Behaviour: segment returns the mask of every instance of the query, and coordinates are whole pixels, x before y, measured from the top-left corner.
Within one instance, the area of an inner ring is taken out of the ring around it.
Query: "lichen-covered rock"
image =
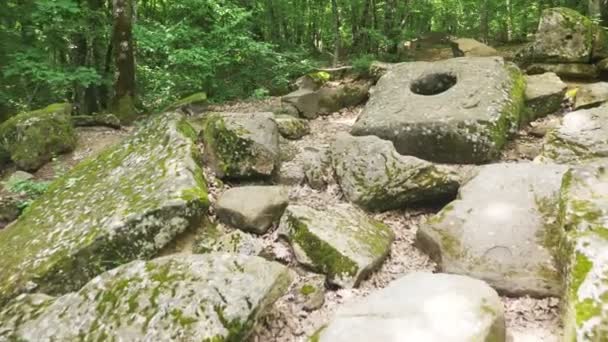
[[[526,60],[557,63],[590,63],[593,58],[594,50],[600,55],[604,48],[604,43],[602,39],[603,32],[601,27],[593,22],[588,18],[572,9],[564,8],[551,8],[543,11],[540,20],[537,33],[534,42],[520,52],[520,57]]]
[[[331,205],[322,211],[301,205],[292,205],[288,206],[281,220],[279,228],[280,235],[287,239],[291,244],[298,262],[318,273],[326,274],[330,283],[346,288],[356,287],[363,279],[380,266],[387,256],[390,250],[390,246],[394,239],[394,233],[385,225],[367,217],[365,213],[348,204]]]
[[[212,113],[205,116],[200,136],[204,145],[204,158],[213,169],[218,177],[232,179],[255,178],[267,178],[275,174],[280,167],[279,136],[277,125],[271,113]]]
[[[302,164],[305,179],[307,184],[312,188],[318,190],[324,189],[330,182],[332,174],[331,158],[328,149],[307,147],[302,153]]]
[[[113,114],[98,114],[94,115],[75,115],[70,117],[74,126],[79,127],[100,126],[104,126],[117,129],[121,127],[121,123],[119,118]]]
[[[575,63],[559,63],[555,64],[545,63],[535,63],[528,66],[525,70],[527,74],[540,74],[550,72],[554,73],[561,77],[567,78],[584,79],[592,79],[598,77],[598,70],[596,66],[591,64]]]
[[[107,272],[92,280],[79,291],[56,298],[36,294],[19,296],[0,313],[0,339],[24,341],[73,341],[77,340],[96,341],[195,341],[244,341],[275,300],[285,292],[291,281],[291,277],[287,268],[277,263],[266,261],[260,258],[217,253],[205,255],[183,255],[169,256],[149,261],[136,261]]]
[[[219,198],[215,206],[216,213],[219,219],[224,223],[239,229],[259,234],[264,234],[273,223],[278,221],[283,213],[288,204],[289,199],[287,189],[280,186],[244,186],[230,189],[223,193]]]
[[[397,153],[391,142],[373,136],[355,137],[345,133],[339,133],[331,147],[331,157],[337,180],[346,198],[350,201],[366,209],[380,211],[401,208],[411,205],[449,199],[455,197],[459,184],[457,175],[447,167],[434,164],[414,157],[401,155]]]
[[[513,295],[558,296],[561,292],[561,280],[552,255],[557,246],[559,239],[556,229],[558,195],[565,166],[522,163],[518,164],[495,164],[482,167],[476,176],[460,189],[458,199],[447,206],[418,230],[417,245],[437,262],[442,272],[466,275],[487,281],[494,288],[504,293]]]
[[[257,256],[262,252],[263,248],[262,241],[249,234],[243,232],[239,230],[235,230],[228,232],[226,228],[220,225],[216,226],[208,227],[196,240],[193,247],[193,252],[200,254],[214,252],[222,252],[234,254],[240,254],[252,256]]]
[[[567,89],[567,85],[554,73],[545,73],[539,75],[525,76],[527,85],[525,94],[528,120],[528,122],[555,112],[559,110],[564,99]]]
[[[454,57],[486,57],[497,56],[499,55],[496,49],[493,48],[474,39],[466,38],[459,38],[451,41],[450,43]]]
[[[70,120],[69,114],[66,110],[66,104],[50,105],[44,109],[31,112],[22,113],[12,117],[0,125],[0,154],[7,156],[20,168],[29,171],[36,170],[49,161],[57,154],[68,152],[74,149],[77,139],[75,131]]]
[[[518,128],[524,103],[525,81],[518,68],[506,63],[500,57],[463,57],[437,62],[421,62],[403,63],[392,66],[376,85],[360,117],[353,127],[351,133],[358,136],[373,135],[393,142],[397,152],[435,162],[458,163],[480,163],[496,159],[510,134]]]
[[[206,186],[202,171],[196,163],[195,133],[182,117],[174,113],[154,116],[136,133],[124,142],[105,151],[95,158],[82,162],[67,174],[53,183],[48,191],[34,202],[10,228],[0,231],[0,268],[6,276],[0,279],[0,306],[7,300],[23,292],[39,291],[49,294],[59,294],[78,289],[90,279],[106,270],[138,258],[148,258],[197,221],[205,212],[208,205]]]
[[[284,138],[292,140],[297,140],[310,133],[310,126],[308,121],[301,119],[288,115],[276,115],[274,119],[277,125],[279,132]]]
[[[365,299],[341,307],[325,329],[320,333],[317,341],[322,342],[412,341],[453,341],[502,342],[506,340],[505,322],[502,303],[496,291],[482,281],[458,275],[424,273],[418,272],[409,274],[389,284],[386,288],[373,292]]]
[[[541,155],[543,160],[561,163],[573,163],[591,160],[597,158],[608,157],[608,114],[607,116],[608,106],[604,105],[596,108],[581,110],[569,113],[563,117],[561,125],[559,128],[548,133],[545,139]]]
[[[300,89],[286,95],[281,98],[282,103],[294,106],[298,111],[301,116],[308,119],[313,119],[318,117],[319,107],[319,97],[318,93],[314,90],[308,89]]]
[[[348,79],[337,82],[329,82],[327,83],[317,91],[319,98],[319,112],[323,114],[327,114],[335,112],[343,108],[355,106],[364,102],[368,97],[371,84],[369,81],[363,80],[356,80]]]
[[[604,159],[595,163],[570,169],[564,177],[560,199],[560,218],[565,234],[559,254],[563,263],[566,289],[564,297],[564,341],[603,341],[608,339],[608,224],[608,161]]]
[[[603,103],[608,102],[608,82],[597,82],[595,83],[587,84],[583,84],[578,87],[574,103],[574,108],[575,110],[588,108],[592,107],[597,106]]]

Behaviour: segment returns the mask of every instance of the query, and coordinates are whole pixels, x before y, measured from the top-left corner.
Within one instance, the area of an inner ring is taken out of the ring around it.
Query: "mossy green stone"
[[[0,279],[0,305],[22,292],[40,291],[50,294],[59,294],[78,289],[91,278],[106,270],[138,258],[148,258],[197,221],[206,211],[208,204],[206,184],[199,166],[196,143],[179,129],[184,119],[175,112],[154,116],[135,134],[122,143],[106,150],[96,157],[82,162],[71,171],[53,183],[45,194],[38,198],[10,228],[0,231],[0,267],[7,276]]]
[[[38,169],[45,163],[49,161],[57,154],[68,152],[75,148],[77,137],[70,120],[68,106],[67,104],[56,104],[43,109],[19,114],[12,117],[0,125],[0,154],[4,155],[4,159],[10,158],[19,168],[30,171]]]

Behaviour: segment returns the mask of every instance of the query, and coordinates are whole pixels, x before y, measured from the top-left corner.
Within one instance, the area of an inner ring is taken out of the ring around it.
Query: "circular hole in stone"
[[[413,93],[421,95],[430,96],[439,94],[444,92],[448,90],[454,86],[457,82],[457,78],[453,75],[448,73],[437,73],[433,74],[429,74],[422,77],[413,82],[410,88]]]
[[[572,40],[573,39],[573,35],[569,34],[567,35],[566,35],[565,39],[568,40]]]

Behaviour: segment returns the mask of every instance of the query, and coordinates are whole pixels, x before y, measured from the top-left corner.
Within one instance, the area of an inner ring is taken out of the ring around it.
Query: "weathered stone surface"
[[[524,100],[525,82],[518,69],[497,57],[475,58],[465,57],[430,63],[426,62],[400,63],[394,66],[379,80],[362,114],[350,133],[357,136],[372,135],[392,141],[399,153],[437,162],[458,163],[480,163],[497,158],[509,134],[517,129]]]
[[[315,148],[309,147],[304,149],[302,154],[304,175],[307,183],[313,189],[321,190],[325,188],[330,181],[332,175],[331,158],[328,150],[324,148]]]
[[[345,133],[339,133],[331,148],[331,157],[337,180],[341,187],[343,193],[348,200],[368,210],[387,210],[405,207],[411,205],[449,199],[455,197],[459,184],[457,175],[446,166],[440,166],[414,157],[401,155],[397,153],[391,142],[373,136],[355,137]]]
[[[309,119],[313,119],[318,116],[319,108],[319,97],[318,93],[314,90],[303,88],[286,95],[281,98],[282,103],[287,104],[293,105],[299,112],[302,117]]]
[[[310,126],[308,121],[301,119],[288,115],[276,115],[274,119],[277,125],[279,133],[285,138],[292,140],[297,140],[310,133]]]
[[[597,106],[608,101],[608,82],[596,82],[598,83],[586,84],[580,85],[577,90],[574,105],[575,110],[588,108],[592,107]]]
[[[581,110],[569,113],[563,117],[561,126],[557,129],[549,133],[546,137],[541,156],[543,160],[547,160],[562,163],[574,163],[604,157],[608,157],[608,114],[608,107],[605,105],[597,108]]]
[[[298,262],[312,269],[313,271],[327,275],[330,283],[346,288],[356,287],[361,281],[382,264],[389,252],[390,246],[394,239],[394,233],[385,225],[367,217],[365,213],[348,204],[330,205],[322,211],[301,205],[292,205],[288,206],[281,220],[279,231],[282,236],[290,241]]]
[[[8,157],[20,168],[29,171],[36,170],[52,159],[53,155],[72,151],[76,144],[77,138],[69,117],[68,104],[56,104],[37,111],[22,113],[12,117],[0,125],[0,155],[4,155],[1,159]]]
[[[595,50],[600,55],[604,48],[604,43],[602,37],[602,29],[588,18],[572,9],[564,8],[551,8],[543,11],[540,20],[537,33],[534,42],[520,52],[520,56],[526,60],[560,63],[590,63]]]
[[[27,341],[73,341],[77,340],[98,341],[104,340],[125,341],[243,341],[247,338],[259,318],[265,314],[274,301],[284,293],[291,281],[288,269],[282,265],[255,257],[238,256],[222,253],[215,253],[206,255],[180,255],[164,257],[150,261],[136,261],[107,272],[92,280],[78,292],[55,298],[37,294],[20,296],[5,308],[0,315],[0,339]]]
[[[175,102],[168,106],[167,111],[180,110],[190,114],[200,113],[205,107],[207,103],[207,94],[204,92],[199,92],[186,97],[179,100]]]
[[[258,256],[263,250],[263,245],[261,240],[255,238],[253,235],[237,230],[230,231],[222,225],[209,225],[197,238],[192,249],[193,253],[203,254],[213,252],[222,252],[234,254],[240,254],[252,256]]]
[[[254,178],[263,177],[267,178],[275,174],[280,167],[279,136],[277,125],[271,113],[213,113],[206,116],[202,125],[201,136],[204,146],[204,157],[218,177],[232,179]]]
[[[589,79],[598,78],[598,70],[596,66],[591,64],[573,63],[550,64],[548,63],[535,63],[528,66],[525,70],[527,74],[540,74],[550,72],[554,73],[561,77],[568,78]]]
[[[288,204],[288,193],[286,188],[279,186],[245,186],[230,189],[223,193],[219,198],[215,206],[216,212],[219,220],[236,228],[258,234],[264,234],[273,223],[278,221],[283,213]]]
[[[461,274],[485,280],[494,288],[504,293],[513,295],[558,296],[561,292],[561,281],[552,256],[560,236],[555,232],[558,194],[563,174],[566,170],[566,166],[523,163],[519,164],[496,164],[482,167],[476,177],[461,188],[458,199],[447,206],[418,231],[417,244],[437,262],[443,272]]]
[[[208,205],[206,187],[202,171],[195,161],[196,147],[194,139],[196,134],[180,115],[169,113],[152,117],[137,133],[122,143],[103,152],[95,158],[82,162],[67,174],[53,183],[48,191],[34,202],[22,216],[10,228],[0,231],[0,268],[7,277],[0,278],[0,304],[22,292],[38,291],[50,294],[59,294],[78,289],[90,279],[106,270],[135,259],[150,257],[193,223],[205,212]]]
[[[527,85],[525,94],[526,98],[526,102],[528,121],[530,121],[555,112],[559,110],[564,99],[567,89],[567,85],[554,73],[546,73],[544,74],[529,76],[525,76]]]
[[[418,272],[409,274],[393,282],[383,289],[374,292],[362,300],[339,308],[335,316],[326,329],[321,332],[318,341],[324,342],[410,341],[471,341],[502,342],[506,341],[505,324],[502,303],[497,293],[483,281],[458,275],[424,273]]]
[[[100,126],[104,126],[117,129],[121,127],[120,119],[113,114],[100,114],[96,115],[75,115],[70,117],[71,120],[74,126],[79,127]]]
[[[604,159],[595,163],[570,169],[564,177],[560,200],[560,216],[565,234],[559,255],[564,263],[566,287],[563,316],[565,341],[602,341],[608,339],[608,224],[608,161]]]
[[[496,49],[480,42],[474,39],[466,38],[459,38],[451,41],[450,43],[454,57],[486,57],[497,56],[499,55]]]
[[[338,82],[329,82],[327,83],[317,91],[319,98],[319,113],[324,114],[334,113],[343,108],[359,105],[367,100],[371,84],[372,83],[365,80],[358,81],[349,79]]]

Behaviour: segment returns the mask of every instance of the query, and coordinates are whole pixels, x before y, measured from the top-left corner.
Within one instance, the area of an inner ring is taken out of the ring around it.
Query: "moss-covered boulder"
[[[113,114],[97,114],[93,115],[78,115],[70,116],[74,126],[79,127],[104,126],[117,129],[121,127],[121,123],[119,118]]]
[[[571,168],[564,177],[560,199],[560,220],[564,234],[561,249],[558,254],[563,267],[566,289],[563,302],[564,341],[603,341],[608,339],[608,317],[606,309],[608,308],[608,223],[608,164],[605,159],[589,165]]]
[[[149,258],[194,223],[205,213],[208,206],[206,186],[202,171],[197,164],[195,133],[179,114],[170,113],[154,116],[136,133],[124,142],[105,151],[95,158],[80,163],[71,171],[53,183],[48,191],[34,202],[10,228],[0,231],[0,268],[7,277],[0,277],[0,306],[9,299],[23,292],[39,291],[49,294],[59,294],[78,289],[90,279],[106,270],[138,258]]]
[[[545,139],[541,154],[541,160],[551,161],[559,163],[577,163],[591,160],[599,158],[608,157],[608,141],[606,138],[608,135],[608,105],[604,105],[597,108],[580,110],[569,113],[563,117],[561,125],[556,129],[548,133]]]
[[[274,119],[276,123],[280,134],[285,138],[291,140],[297,140],[301,138],[310,133],[310,126],[307,120],[300,119],[290,115],[276,115]]]
[[[398,153],[436,162],[451,163],[482,163],[496,159],[510,134],[518,128],[524,103],[525,81],[518,68],[497,57],[461,57],[438,62],[421,62],[403,63],[392,66],[376,85],[361,115],[350,132],[358,136],[374,135],[392,141]]]
[[[191,114],[197,113],[203,110],[203,109],[207,103],[207,94],[204,92],[199,92],[186,97],[176,101],[167,107],[169,108],[165,109],[169,111],[172,110],[176,110],[180,109]]]
[[[546,165],[530,163],[515,164],[495,164],[482,167],[474,178],[460,189],[458,198],[443,209],[418,230],[416,244],[438,263],[442,272],[461,274],[484,280],[500,292],[512,295],[557,296],[561,293],[562,285],[559,272],[552,256],[559,242],[556,223],[558,195],[562,178],[567,168],[560,165]]]
[[[222,252],[234,254],[240,254],[252,256],[258,256],[263,250],[264,246],[262,240],[257,238],[250,234],[237,230],[230,231],[225,227],[221,225],[208,227],[197,237],[193,247],[193,252],[200,254],[215,252]]]
[[[574,110],[596,107],[608,101],[608,82],[594,82],[596,83],[584,84],[581,85],[576,88],[576,93],[574,103]]]
[[[561,107],[561,105],[564,100],[567,89],[567,85],[554,73],[545,73],[539,75],[525,76],[527,85],[525,95],[526,99],[527,121],[532,121],[536,119],[558,111]]]
[[[602,28],[583,15],[574,10],[566,8],[551,8],[543,11],[535,37],[535,41],[521,51],[518,56],[524,60],[557,63],[589,63],[594,59],[602,56],[605,43],[605,36]]]
[[[314,341],[322,342],[383,341],[439,341],[502,342],[506,341],[505,319],[502,302],[496,291],[483,281],[458,275],[415,272],[407,275],[389,284],[386,288],[373,292],[365,299],[349,303],[339,308],[335,316],[324,330],[320,331]]]
[[[403,208],[407,206],[451,199],[455,197],[459,184],[458,176],[451,168],[434,164],[414,157],[401,155],[397,153],[391,142],[373,136],[355,137],[345,133],[339,133],[331,147],[331,157],[337,180],[346,198],[350,201],[366,209],[382,211],[399,208]]]
[[[68,152],[74,149],[77,139],[69,115],[69,104],[55,104],[40,110],[18,114],[0,125],[0,155],[10,158],[19,168],[30,171],[36,170],[49,161],[57,154]]]
[[[324,114],[328,114],[336,112],[343,108],[355,106],[365,102],[368,99],[371,82],[364,80],[345,79],[340,81],[332,82],[327,83],[317,91],[319,98],[319,113]]]
[[[380,266],[387,256],[394,238],[394,233],[385,225],[367,217],[365,213],[348,204],[328,205],[324,210],[318,210],[302,205],[292,205],[288,206],[280,222],[279,233],[290,242],[298,262],[318,273],[326,274],[330,283],[346,288],[356,287],[363,279]]]
[[[245,341],[259,319],[286,290],[291,281],[288,269],[282,265],[255,257],[239,256],[221,253],[204,255],[185,255],[169,256],[149,261],[136,261],[104,273],[91,281],[79,291],[55,298],[36,294],[24,294],[12,301],[0,314],[0,339],[19,341],[196,341]]]
[[[204,159],[214,171],[218,177],[230,179],[267,178],[276,174],[280,167],[279,136],[278,127],[271,113],[212,113],[204,117],[200,136],[204,146]]]

